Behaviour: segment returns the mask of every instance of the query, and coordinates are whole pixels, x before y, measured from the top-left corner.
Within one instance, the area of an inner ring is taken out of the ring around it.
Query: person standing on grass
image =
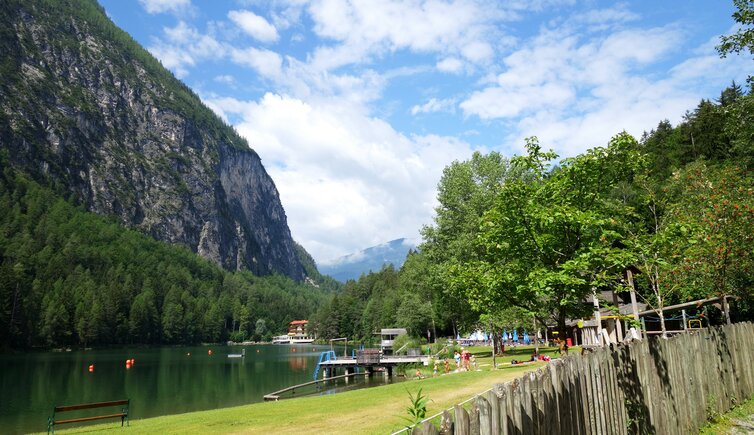
[[[444,363],[444,370],[445,374],[449,374],[450,369],[449,362],[448,358],[445,358]]]
[[[459,370],[461,367],[461,354],[457,351],[455,351],[454,354],[454,358],[456,366],[456,370]]]

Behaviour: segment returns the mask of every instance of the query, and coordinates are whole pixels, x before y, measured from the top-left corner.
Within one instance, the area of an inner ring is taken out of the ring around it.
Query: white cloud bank
[[[231,98],[206,99],[208,103],[223,116],[234,114],[244,119],[235,126],[262,157],[265,166],[278,187],[294,237],[319,261],[337,257],[399,237],[416,238],[421,227],[431,221],[435,200],[435,189],[443,168],[453,160],[467,158],[472,152],[471,146],[459,139],[430,135],[409,137],[397,132],[386,122],[368,115],[360,107],[332,101],[310,103],[291,97],[268,93],[260,101],[242,101]]]
[[[275,27],[264,18],[251,11],[245,10],[233,10],[228,13],[228,18],[241,28],[245,33],[262,42],[274,42],[278,40],[279,36]]]

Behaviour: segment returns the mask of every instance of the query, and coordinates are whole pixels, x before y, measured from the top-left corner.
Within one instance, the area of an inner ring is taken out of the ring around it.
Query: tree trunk
[[[535,353],[539,358],[539,352],[538,333],[536,320],[536,316],[533,316],[533,330],[532,332],[534,336],[535,348]]]
[[[559,309],[558,316],[558,326],[559,338],[562,342],[562,346],[563,352],[566,356],[568,353],[567,335],[566,322],[566,313],[564,309]]]
[[[658,314],[660,319],[660,323],[662,335],[663,338],[667,338],[667,332],[666,328],[663,307],[664,309],[664,302],[661,296],[658,295],[657,300],[658,298]]]
[[[730,325],[731,323],[729,305],[727,301],[727,297],[726,295],[722,295],[721,299],[724,316],[726,323],[726,324]]]

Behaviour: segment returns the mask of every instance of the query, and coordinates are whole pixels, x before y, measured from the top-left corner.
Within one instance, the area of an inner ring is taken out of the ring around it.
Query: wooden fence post
[[[459,405],[455,405],[454,408],[455,417],[454,430],[454,435],[470,435],[470,427],[469,416],[467,412]]]
[[[446,409],[442,414],[441,418],[440,433],[442,435],[453,435],[454,428],[453,427],[453,421],[450,413]]]
[[[481,396],[476,396],[475,403],[478,410],[479,432],[480,435],[498,435],[492,432],[492,424],[491,419],[492,415],[491,406],[489,402],[485,398]]]

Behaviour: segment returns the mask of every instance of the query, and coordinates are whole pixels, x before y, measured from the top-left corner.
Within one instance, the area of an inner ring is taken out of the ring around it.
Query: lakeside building
[[[396,337],[402,334],[407,334],[407,330],[404,328],[384,328],[386,329],[381,329],[380,334],[381,338],[380,343],[380,348],[383,355],[392,355],[394,350],[393,347],[394,341]]]
[[[272,344],[301,344],[312,343],[316,338],[310,335],[309,336],[308,328],[309,320],[294,320],[288,324],[288,333],[284,335],[273,337]]]

